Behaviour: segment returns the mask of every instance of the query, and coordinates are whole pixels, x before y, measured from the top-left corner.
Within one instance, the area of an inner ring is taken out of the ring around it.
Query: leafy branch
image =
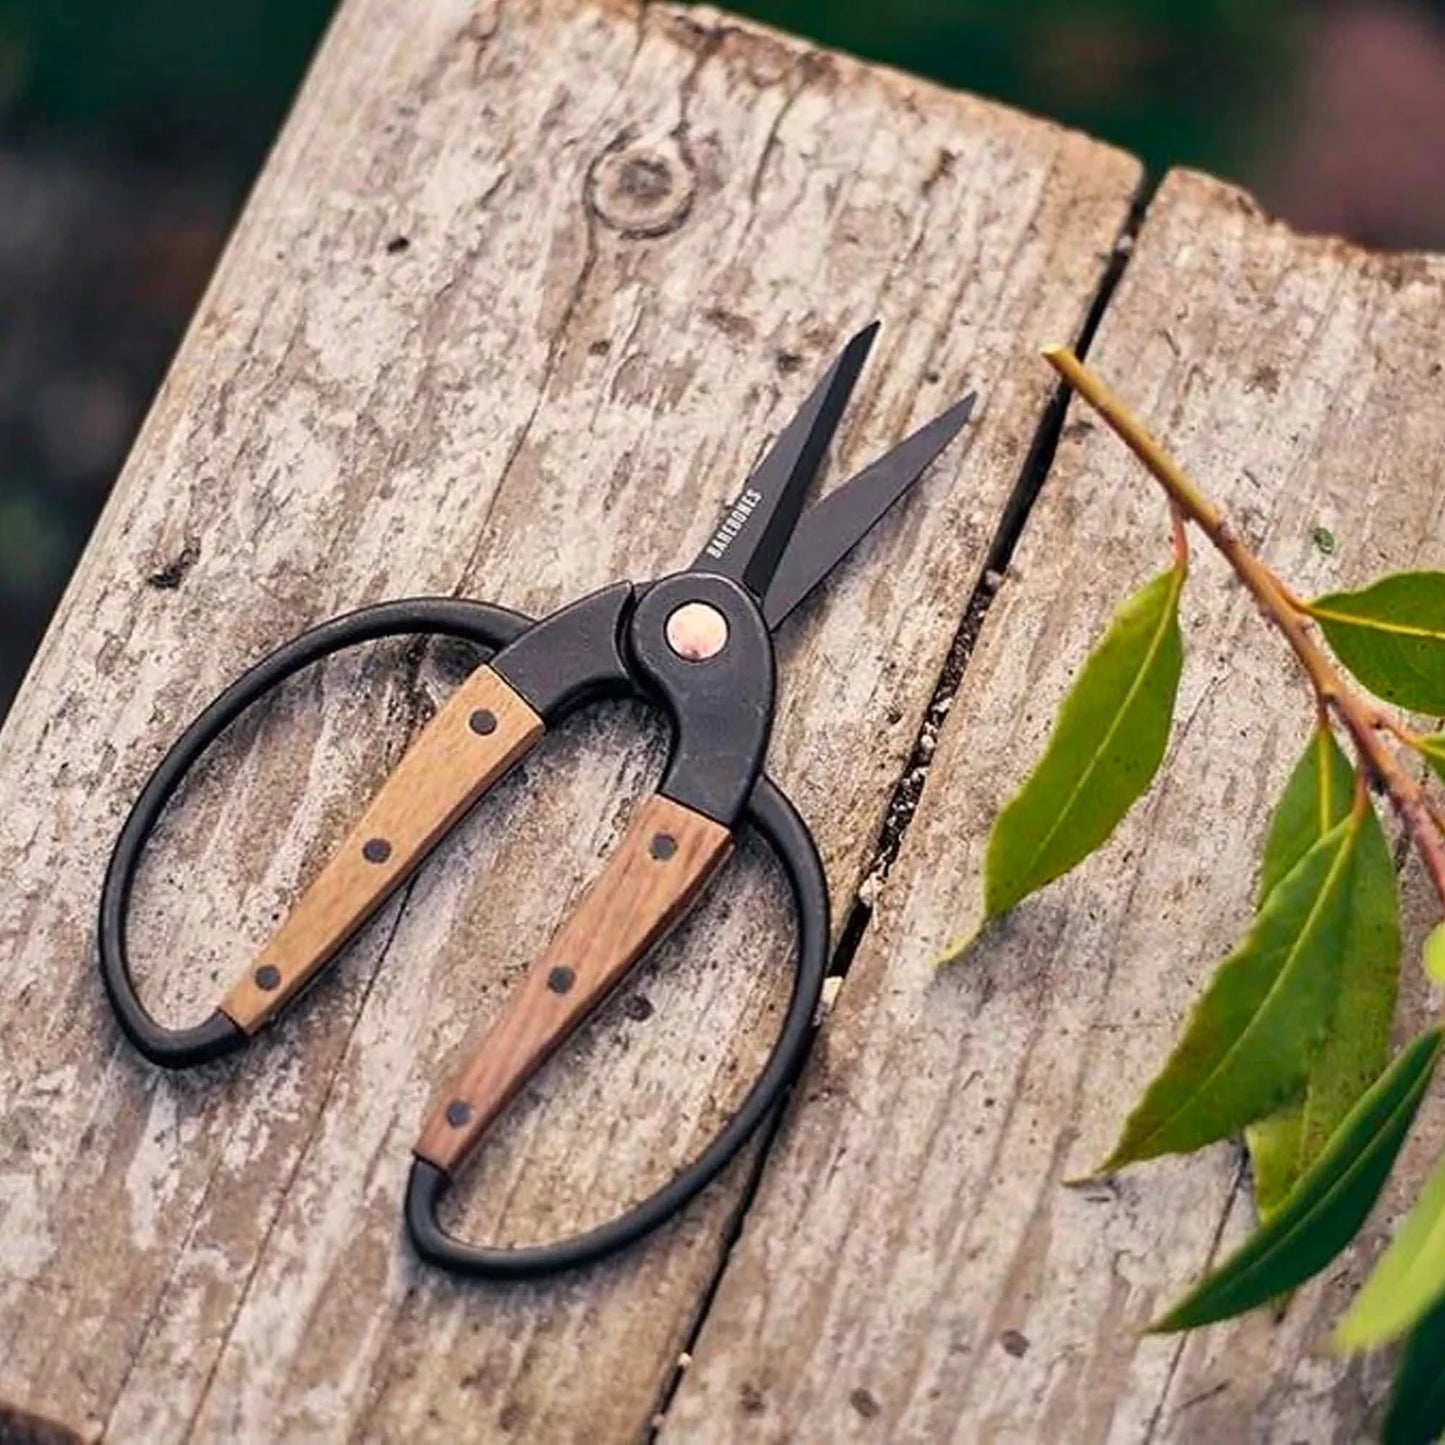
[[[1445,1048],[1445,1030],[1430,1028],[1390,1057],[1400,957],[1399,901],[1393,860],[1370,794],[1381,793],[1397,813],[1445,908],[1445,810],[1398,751],[1406,748],[1445,781],[1445,734],[1420,735],[1375,699],[1418,713],[1445,715],[1445,572],[1388,575],[1365,588],[1304,601],[1244,543],[1223,511],[1207,498],[1114,393],[1067,349],[1053,348],[1044,356],[1143,462],[1167,494],[1172,524],[1172,564],[1122,604],[1071,685],[1041,760],[997,818],[988,840],[981,930],[946,951],[941,964],[960,959],[998,919],[1103,845],[1155,776],[1165,753],[1184,661],[1178,609],[1189,569],[1188,524],[1204,533],[1289,645],[1314,695],[1316,725],[1273,816],[1264,845],[1256,916],[1245,937],[1221,964],[1190,1015],[1172,1053],[1127,1120],[1100,1174],[1166,1153],[1191,1151],[1242,1132],[1251,1156],[1260,1224],[1254,1235],[1149,1328],[1160,1332],[1198,1327],[1284,1297],[1328,1264],[1358,1233],[1385,1184]],[[1437,1439],[1445,1426],[1445,1172],[1443,1159],[1337,1331],[1336,1345],[1348,1351],[1404,1341],[1384,1437],[1390,1445]],[[1426,940],[1424,966],[1445,982],[1445,922]],[[1355,761],[1340,749],[1336,729],[1349,741]],[[1346,669],[1373,697],[1346,683]]]
[[[1323,708],[1331,711],[1349,735],[1373,781],[1384,790],[1403,821],[1445,907],[1445,846],[1421,786],[1401,765],[1379,734],[1385,731],[1412,742],[1414,735],[1385,716],[1379,708],[1349,689],[1305,625],[1307,616],[1321,621],[1335,638],[1343,639],[1360,626],[1360,615],[1330,605],[1330,598],[1307,604],[1294,596],[1277,575],[1242,542],[1221,510],[1204,497],[1120,399],[1068,349],[1060,346],[1044,351],[1045,358],[1113,429],[1163,486],[1173,504],[1203,531],[1253,595],[1264,614],[1285,637],[1305,671]],[[1442,701],[1433,692],[1426,706]]]

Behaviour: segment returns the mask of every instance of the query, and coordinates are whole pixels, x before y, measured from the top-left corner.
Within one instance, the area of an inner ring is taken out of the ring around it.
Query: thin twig
[[[1437,829],[1445,835],[1445,814],[1437,802],[1426,793],[1424,804],[1425,810]]]
[[[1321,707],[1334,715],[1351,738],[1363,772],[1386,793],[1405,826],[1445,905],[1445,847],[1434,809],[1418,781],[1407,772],[1376,730],[1380,709],[1351,690],[1307,628],[1301,603],[1268,566],[1239,539],[1222,510],[1206,498],[1120,399],[1065,346],[1046,349],[1044,357],[1120,437],[1162,485],[1173,504],[1203,531],[1255,598],[1261,610],[1286,638],[1313,686]]]
[[[1298,596],[1278,575],[1274,573],[1274,579],[1282,597],[1292,610],[1305,615],[1309,615],[1309,603]]]
[[[1357,825],[1362,820],[1370,807],[1369,790],[1364,768],[1355,770],[1354,789],[1351,811],[1351,815]]]
[[[1171,499],[1170,506],[1174,562],[1181,572],[1187,572],[1189,561],[1189,547],[1186,516],[1180,506]]]
[[[1374,727],[1388,733],[1404,745],[1414,749],[1418,747],[1419,735],[1398,720],[1381,710],[1377,710],[1372,720]]]

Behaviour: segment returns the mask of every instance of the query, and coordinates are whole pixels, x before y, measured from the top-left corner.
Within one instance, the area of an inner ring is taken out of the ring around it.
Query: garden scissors
[[[564,715],[603,695],[634,695],[664,708],[671,720],[671,751],[658,792],[640,805],[605,868],[431,1109],[414,1152],[405,1206],[409,1233],[420,1255],[435,1264],[474,1276],[517,1277],[580,1265],[638,1239],[694,1197],[744,1144],[788,1084],[805,1049],[826,970],[829,929],[826,879],[813,839],[792,804],[763,771],[776,694],[772,633],[919,477],[962,427],[975,404],[972,393],[804,513],[804,497],[835,431],[878,327],[876,322],[853,337],[763,458],[695,561],[685,570],[649,583],[618,582],[537,621],[489,604],[432,597],[362,608],[305,633],[263,659],[220,694],[183,733],[143,788],[120,834],[105,877],[100,909],[99,960],[108,996],[124,1031],[147,1059],[175,1069],[215,1059],[241,1047],[306,986],[472,805]],[[438,1200],[486,1129],[539,1066],[694,903],[745,821],[761,832],[785,867],[799,922],[798,962],[789,1008],[768,1063],[737,1111],[705,1151],[647,1200],[605,1225],[558,1243],[505,1249],[464,1244],[437,1223]],[[244,710],[301,668],[350,645],[397,634],[440,634],[480,644],[493,655],[466,678],[416,738],[350,833],[208,1019],[192,1028],[162,1028],[141,1005],[129,973],[125,919],[141,852],[167,802],[204,751]]]

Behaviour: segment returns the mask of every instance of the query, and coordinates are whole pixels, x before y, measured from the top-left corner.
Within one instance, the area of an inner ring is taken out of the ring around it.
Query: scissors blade
[[[765,595],[802,511],[806,493],[834,433],[880,325],[875,321],[854,335],[755,469],[737,500],[690,569],[725,575],[745,586],[759,601]]]
[[[924,426],[816,504],[800,519],[764,597],[762,609],[768,626],[774,631],[917,480],[962,428],[974,409],[978,394],[971,392],[961,401]]]

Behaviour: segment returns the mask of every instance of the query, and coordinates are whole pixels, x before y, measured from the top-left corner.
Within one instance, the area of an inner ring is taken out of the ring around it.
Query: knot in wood
[[[695,190],[695,177],[689,162],[671,145],[626,144],[603,155],[594,170],[591,201],[594,212],[609,226],[630,237],[655,237],[679,229],[688,216]]]

